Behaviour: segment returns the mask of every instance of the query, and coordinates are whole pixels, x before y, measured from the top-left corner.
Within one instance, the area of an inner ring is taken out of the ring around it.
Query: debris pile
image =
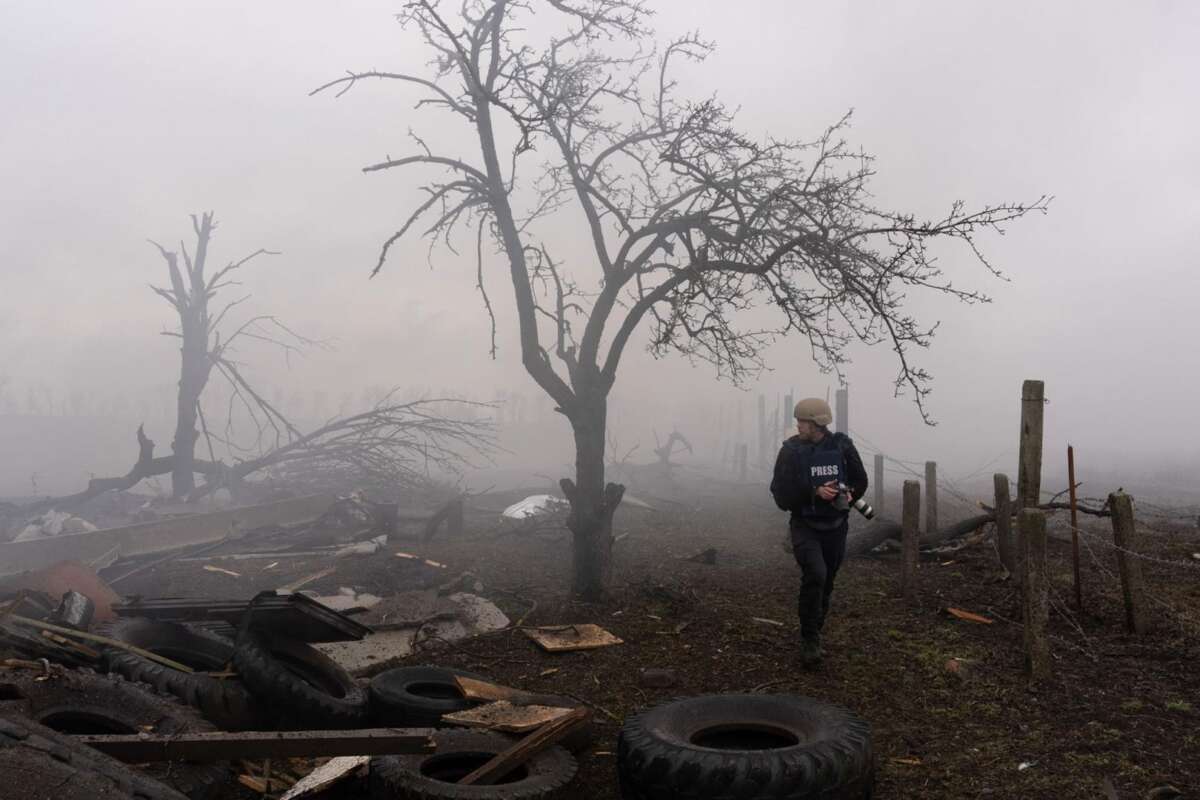
[[[210,797],[217,785],[239,783],[263,794],[298,799],[347,780],[398,794],[427,783],[521,785],[535,778],[540,788],[564,786],[577,769],[569,750],[591,742],[590,712],[576,700],[497,686],[482,676],[430,665],[398,666],[429,639],[451,641],[512,626],[508,617],[481,594],[482,584],[468,573],[447,580],[445,564],[386,548],[400,514],[357,493],[336,499],[315,521],[284,521],[131,559],[105,558],[111,585],[85,563],[65,562],[7,579],[0,588],[0,769],[35,760],[41,743],[56,749],[77,777],[64,779],[64,798],[104,796],[116,791],[157,800]],[[316,558],[332,565],[267,591],[230,590],[224,597],[121,597],[112,586],[167,563],[194,570],[208,582],[236,588],[285,560]],[[337,577],[339,559],[384,565],[421,578],[416,588],[390,592]],[[597,636],[584,625],[546,633],[547,637]],[[60,532],[71,518],[46,514]],[[242,564],[258,562],[252,574]]]

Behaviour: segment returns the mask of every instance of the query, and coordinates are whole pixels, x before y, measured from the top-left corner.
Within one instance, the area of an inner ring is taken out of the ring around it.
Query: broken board
[[[460,675],[454,678],[465,699],[473,700],[492,701],[505,700],[510,701],[522,694],[520,690]]]
[[[479,728],[508,733],[525,733],[539,728],[548,723],[561,719],[571,713],[572,709],[538,705],[516,706],[506,700],[500,700],[485,705],[466,710],[443,715],[442,721],[466,727]]]
[[[574,625],[524,629],[526,635],[541,647],[550,652],[564,652],[598,648],[620,644],[624,641],[595,624]]]

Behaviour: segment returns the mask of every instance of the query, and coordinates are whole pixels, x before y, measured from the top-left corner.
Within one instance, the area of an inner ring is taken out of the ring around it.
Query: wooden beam
[[[129,735],[79,735],[72,738],[119,760],[129,763],[184,760],[201,762],[246,759],[353,756],[432,753],[435,749],[431,728],[377,728],[342,731],[241,732],[237,733],[215,732],[162,735],[141,734]]]
[[[584,707],[577,707],[566,715],[549,723],[513,745],[458,781],[458,785],[490,785],[500,780],[533,757],[564,738],[589,717],[590,712]]]

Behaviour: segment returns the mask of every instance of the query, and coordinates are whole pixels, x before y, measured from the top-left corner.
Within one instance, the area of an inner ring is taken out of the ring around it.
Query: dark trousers
[[[818,638],[828,612],[836,575],[845,557],[848,523],[844,519],[840,525],[830,530],[820,530],[804,525],[802,521],[793,522],[790,531],[793,553],[801,571],[801,582],[798,600],[798,610],[802,637],[808,639]]]

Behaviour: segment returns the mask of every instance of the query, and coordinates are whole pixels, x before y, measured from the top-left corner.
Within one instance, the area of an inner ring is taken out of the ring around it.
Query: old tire
[[[224,671],[232,660],[234,645],[230,640],[206,630],[172,622],[163,622],[144,619],[120,619],[101,630],[105,635],[176,661],[197,670],[193,673],[182,672],[125,650],[110,647],[106,654],[107,669],[130,680],[149,684],[159,691],[174,696],[186,704],[198,709],[204,717],[222,730],[235,731],[272,727],[240,680],[215,678],[203,673]]]
[[[347,729],[363,727],[368,718],[368,701],[366,693],[348,673],[323,653],[306,644],[250,630],[240,634],[233,656],[234,667],[257,702],[283,709],[278,726],[282,729]]]
[[[443,730],[434,736],[438,751],[432,754],[376,757],[371,762],[369,781],[373,800],[389,800],[394,797],[415,800],[532,800],[553,796],[573,779],[577,769],[575,759],[562,747],[551,747],[535,756],[501,783],[490,785],[458,785],[458,780],[513,744],[514,739],[494,733],[475,731]]]
[[[186,796],[106,755],[76,742],[69,737],[25,718],[4,715],[0,720],[0,774],[5,777],[0,783],[0,800],[186,800]]]
[[[198,712],[146,687],[112,676],[101,676],[87,671],[73,671],[41,681],[26,678],[13,683],[25,700],[25,712],[35,722],[63,734],[137,734],[146,732],[162,735],[170,735],[213,731],[214,727],[200,716]],[[194,800],[205,800],[213,796],[230,776],[228,765],[220,763],[158,762],[145,768],[145,773]]]
[[[741,800],[820,798],[824,800],[862,800],[871,796],[873,784],[873,758],[869,724],[847,709],[804,697],[785,695],[712,695],[684,699],[656,707],[627,720],[618,739],[618,771],[622,797],[628,800],[666,800],[670,798]]]
[[[373,715],[376,721],[383,725],[418,727],[441,727],[441,715],[469,709],[481,703],[464,697],[455,680],[459,676],[484,680],[482,676],[453,668],[430,666],[398,667],[381,673],[371,680],[369,687]]]

